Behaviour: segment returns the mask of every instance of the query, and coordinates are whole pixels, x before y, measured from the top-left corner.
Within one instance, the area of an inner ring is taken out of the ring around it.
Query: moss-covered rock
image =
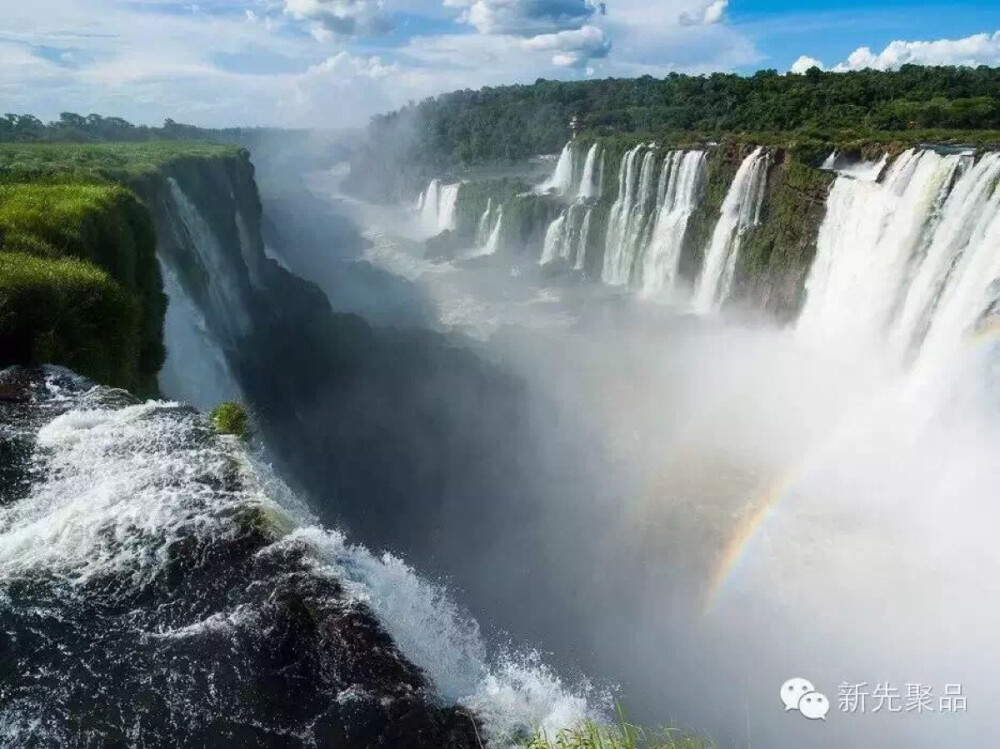
[[[781,322],[788,322],[796,317],[804,300],[804,283],[815,254],[818,234],[825,212],[826,199],[835,175],[808,166],[788,152],[777,152],[768,176],[760,223],[748,231],[743,241],[737,264],[732,299],[747,302],[753,307],[767,311]]]

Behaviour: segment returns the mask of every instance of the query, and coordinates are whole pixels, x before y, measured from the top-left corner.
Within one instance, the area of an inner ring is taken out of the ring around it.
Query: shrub
[[[221,404],[211,411],[210,418],[213,427],[221,434],[232,435],[244,440],[249,439],[250,433],[249,417],[245,408],[239,403],[229,401]]]

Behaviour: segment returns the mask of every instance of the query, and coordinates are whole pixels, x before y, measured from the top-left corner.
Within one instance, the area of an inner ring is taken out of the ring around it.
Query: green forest
[[[672,74],[662,80],[651,77],[564,82],[540,80],[533,84],[458,91],[433,98],[374,119],[370,129],[370,150],[441,170],[458,166],[519,160],[540,153],[556,153],[566,141],[571,118],[578,118],[580,132],[598,135],[629,133],[699,132],[707,135],[729,133],[792,133],[827,142],[858,141],[871,134],[899,133],[946,129],[966,131],[1000,130],[1000,68],[930,67],[908,65],[892,72],[869,70],[845,73],[824,72],[814,68],[802,75],[765,70],[749,76],[719,73],[705,76]]]

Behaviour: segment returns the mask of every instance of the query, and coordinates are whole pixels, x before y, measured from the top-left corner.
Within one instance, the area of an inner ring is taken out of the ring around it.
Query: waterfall
[[[492,228],[487,239],[484,249],[484,254],[491,255],[496,253],[499,247],[502,234],[503,216],[503,207],[501,204],[497,210],[497,214]]]
[[[456,227],[456,208],[460,184],[445,185],[441,190],[440,195],[440,202],[438,216],[438,229],[439,233],[447,230],[454,230]]]
[[[635,167],[638,156],[646,146],[640,144],[628,152],[623,158],[619,169],[618,194],[615,202],[612,206],[609,218],[602,276],[603,282],[611,284],[621,284],[627,282],[627,276],[622,279],[622,270],[625,263],[625,244],[636,199],[636,190]]]
[[[220,346],[214,338],[202,312],[184,289],[175,272],[161,261],[160,265],[165,291],[169,301],[164,322],[164,340],[167,356],[158,376],[159,389],[168,397],[189,403],[205,411],[224,401],[241,399],[241,391]]]
[[[461,183],[442,185],[439,179],[432,179],[427,189],[418,201],[421,223],[425,230],[435,235],[447,230],[452,232],[456,227],[456,206]]]
[[[932,150],[909,150],[897,157],[879,182],[867,182],[839,175],[829,195],[826,214],[819,232],[816,257],[806,282],[807,299],[796,329],[806,339],[824,347],[857,352],[880,351],[897,310],[901,310],[900,322],[905,327],[895,334],[900,346],[909,346],[921,318],[925,318],[935,282],[924,276],[940,276],[947,262],[949,234],[959,241],[964,231],[956,212],[962,208],[946,200],[955,178],[968,163],[968,156],[939,154]],[[968,181],[983,175],[974,169],[959,180],[963,192]],[[927,267],[916,286],[909,284],[914,268]]]
[[[564,252],[565,240],[567,232],[565,230],[567,219],[567,213],[564,212],[550,224],[546,232],[540,264],[545,265],[550,263],[562,256]]]
[[[589,237],[592,208],[578,203],[564,210],[549,226],[545,237],[542,254],[539,264],[546,265],[557,260],[564,260],[576,269],[582,269],[585,261],[586,247]]]
[[[486,209],[479,220],[476,237],[476,243],[477,247],[483,247],[487,243],[491,229],[490,218],[491,220],[493,209],[493,199],[489,198]]]
[[[227,328],[227,335],[230,340],[237,340],[251,329],[250,315],[245,306],[246,291],[237,280],[242,274],[231,271],[231,263],[237,258],[229,258],[208,222],[183,191],[175,179],[169,177],[168,182],[175,215],[171,228],[179,245],[188,249],[193,257],[197,258],[199,267],[207,281],[204,287],[209,309],[219,314],[217,322]],[[243,262],[241,254],[238,262]]]
[[[573,264],[575,270],[583,270],[586,258],[586,253],[590,235],[591,219],[593,210],[589,207],[586,211],[581,227]]]
[[[645,252],[640,281],[642,293],[653,294],[673,286],[676,280],[678,265],[689,220],[697,204],[705,174],[705,154],[701,151],[675,151],[665,161],[662,169],[659,193],[659,209],[648,248]]]
[[[566,145],[560,155],[554,174],[540,189],[544,192],[551,191],[564,196],[569,195],[573,188],[574,168],[574,157],[575,151],[573,142],[569,141]]]
[[[439,206],[440,198],[439,194],[440,186],[440,181],[434,178],[429,184],[420,201],[421,209],[421,220],[423,225],[430,231],[435,231],[438,226]]]
[[[601,168],[597,166],[600,153],[599,145],[595,143],[590,149],[586,158],[578,196],[578,199],[584,201],[599,200],[601,196],[601,187],[600,174],[603,170],[603,156],[601,156]]]
[[[476,241],[476,248],[468,257],[480,257],[495,254],[499,247],[502,232],[503,208],[502,204],[495,206],[491,198],[488,202],[487,208],[481,218],[478,227]]]
[[[743,235],[749,229],[758,223],[766,185],[766,180],[770,159],[763,147],[759,147],[743,160],[722,205],[720,215],[706,253],[703,267],[696,286],[694,304],[699,312],[708,312],[718,309],[726,301],[730,292]]]

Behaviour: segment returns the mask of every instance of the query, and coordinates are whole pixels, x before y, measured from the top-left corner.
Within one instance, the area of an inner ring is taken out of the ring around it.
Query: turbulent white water
[[[272,546],[259,553],[280,559],[285,551],[305,548],[313,573],[340,581],[353,599],[368,603],[407,658],[426,672],[443,698],[478,710],[493,745],[502,747],[538,726],[550,732],[574,724],[605,705],[594,692],[570,690],[533,655],[489,658],[475,622],[455,605],[444,588],[421,579],[405,563],[390,554],[374,555],[363,547],[350,544],[340,532],[321,529],[292,492],[233,439],[206,439],[206,417],[176,403],[154,402],[117,408],[106,405],[113,392],[98,387],[41,428],[37,439],[45,452],[43,472],[28,496],[0,509],[0,582],[5,585],[36,576],[55,579],[69,590],[79,590],[87,581],[113,575],[139,590],[161,575],[178,547],[195,539],[207,545],[238,538],[237,516],[249,508],[261,508],[277,537]],[[246,626],[253,626],[253,611],[230,612]],[[218,489],[230,485],[234,470],[240,479],[239,490]],[[215,615],[204,627],[228,626]],[[60,398],[58,386],[50,383],[55,398]]]
[[[990,153],[973,166],[971,155],[938,153],[933,150],[909,150],[895,159],[879,182],[870,183],[839,176],[831,191],[817,246],[817,255],[806,284],[807,299],[796,330],[810,342],[838,352],[881,353],[888,342],[897,360],[905,360],[927,335],[929,346],[952,345],[988,307],[987,290],[996,273],[996,182],[1000,169],[996,155]]]
[[[429,184],[427,188],[418,200],[417,206],[425,231],[433,235],[439,234],[444,231],[453,231],[456,227],[456,210],[458,197],[461,183],[443,185],[438,179],[434,179]]]
[[[759,222],[770,158],[768,152],[762,147],[758,147],[743,160],[727,193],[709,246],[706,251],[704,262],[696,287],[694,301],[695,308],[700,312],[706,313],[720,308],[730,293],[743,234]]]
[[[821,166],[822,170],[835,172],[840,175],[872,183],[878,179],[888,162],[888,155],[884,154],[878,161],[871,161],[855,160],[846,157],[835,150],[826,159]]]
[[[604,158],[599,145],[595,143],[589,150],[586,158],[577,199],[584,201],[599,200],[601,196]]]

